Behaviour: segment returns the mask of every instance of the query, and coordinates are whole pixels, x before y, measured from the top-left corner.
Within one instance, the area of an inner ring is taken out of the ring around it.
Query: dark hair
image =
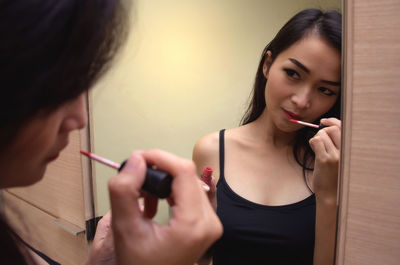
[[[317,9],[307,9],[298,13],[287,22],[277,34],[273,40],[264,48],[257,72],[250,103],[246,112],[241,121],[241,125],[247,124],[257,119],[262,113],[266,107],[265,96],[265,88],[267,80],[263,73],[263,67],[267,51],[271,51],[271,58],[273,62],[279,54],[298,41],[311,34],[316,34],[318,35],[339,51],[341,51],[341,42],[342,22],[341,14],[336,11],[330,11],[324,12]],[[297,132],[294,143],[293,154],[298,164],[302,165],[304,178],[306,174],[306,170],[313,170],[310,164],[314,161],[315,155],[310,146],[308,141],[315,135],[315,130],[308,127],[305,127]],[[332,108],[320,118],[331,117],[340,118],[341,101],[339,97]]]
[[[0,113],[0,136],[3,142],[0,146],[2,150],[25,122],[42,110],[49,111],[74,98],[90,88],[108,67],[108,63],[113,57],[125,36],[126,31],[125,16],[120,1],[116,0],[91,0],[87,1],[77,0],[2,0],[0,4],[0,66],[1,86]]]
[[[127,17],[121,2],[117,0],[0,0],[0,75],[1,85],[0,110],[0,152],[4,150],[27,121],[39,113],[49,113],[61,105],[75,98],[90,88],[107,69],[111,61],[127,35]],[[0,217],[0,244],[6,253],[2,254],[2,262],[9,264],[26,264],[28,260],[18,246],[20,242],[4,220]]]

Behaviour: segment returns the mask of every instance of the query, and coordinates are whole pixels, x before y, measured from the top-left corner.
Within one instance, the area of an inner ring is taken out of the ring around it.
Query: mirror
[[[93,152],[119,163],[127,158],[134,149],[160,148],[184,157],[191,159],[193,145],[203,135],[225,128],[237,127],[244,112],[254,80],[257,67],[262,50],[287,20],[300,10],[311,7],[341,10],[341,0],[306,0],[256,1],[251,2],[226,0],[220,1],[155,1],[137,0],[134,7],[129,38],[111,70],[96,86],[91,92]],[[99,164],[95,164],[97,203],[97,216],[104,215],[109,208],[107,181],[116,171]],[[168,207],[162,202],[155,220],[166,223],[168,216]]]

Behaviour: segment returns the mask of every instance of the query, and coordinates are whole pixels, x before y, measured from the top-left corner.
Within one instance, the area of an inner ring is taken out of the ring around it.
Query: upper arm
[[[192,158],[197,168],[197,173],[201,176],[203,169],[207,166],[213,168],[213,178],[215,179],[215,183],[217,183],[219,176],[219,136],[218,132],[215,132],[202,137],[196,143],[194,147],[193,152]]]

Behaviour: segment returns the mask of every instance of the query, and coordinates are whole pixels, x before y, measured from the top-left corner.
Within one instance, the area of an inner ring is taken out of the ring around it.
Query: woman
[[[117,0],[35,0],[10,0],[0,2],[0,72],[2,84],[2,94],[0,108],[0,165],[1,171],[0,188],[19,187],[34,184],[42,178],[48,164],[53,161],[68,143],[69,132],[86,126],[86,111],[84,105],[84,94],[106,70],[125,36],[125,16],[122,4]],[[193,163],[158,150],[134,152],[123,170],[109,181],[110,196],[113,216],[110,230],[111,214],[101,220],[86,264],[156,264],[191,264],[221,233],[221,226],[209,203],[197,179]],[[173,174],[172,198],[173,214],[169,226],[162,226],[152,222],[157,204],[156,198],[146,197],[144,210],[140,210],[138,201],[145,174],[145,163],[151,163]],[[32,264],[43,262],[35,256],[2,217],[0,221],[0,259],[2,264]],[[193,210],[192,204],[201,205],[202,211]],[[196,232],[188,233],[195,226]]]
[[[212,187],[210,198],[224,227],[224,234],[214,247],[214,265],[227,264],[313,264],[333,264],[336,217],[336,195],[338,168],[340,152],[340,117],[341,43],[341,15],[334,11],[324,12],[312,8],[300,12],[287,22],[272,41],[264,49],[257,73],[251,102],[240,127],[213,133],[205,136],[196,143],[192,156],[199,170],[207,166],[214,167],[214,182],[217,186]],[[290,120],[300,120],[308,122],[320,123],[326,127],[318,130],[295,123]]]

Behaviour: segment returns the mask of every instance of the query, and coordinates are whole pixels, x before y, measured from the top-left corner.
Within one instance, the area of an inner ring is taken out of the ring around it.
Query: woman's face
[[[341,56],[340,52],[318,36],[311,35],[295,43],[287,49],[280,53],[272,64],[270,55],[265,61],[263,69],[264,75],[268,79],[265,89],[265,95],[267,115],[277,128],[283,131],[288,132],[295,131],[301,128],[301,125],[288,121],[293,119],[312,122],[330,110],[338,98],[340,91],[341,69]],[[271,55],[269,50],[266,54]]]
[[[2,170],[0,181],[0,188],[19,186],[24,186],[32,184],[40,180],[43,176],[48,163],[49,163],[57,158],[61,150],[67,146],[69,133],[74,130],[83,128],[86,124],[87,120],[87,116],[84,101],[84,95],[82,95],[64,104],[49,114],[39,114],[26,123],[18,133],[13,142],[9,147],[0,154],[0,167]]]

